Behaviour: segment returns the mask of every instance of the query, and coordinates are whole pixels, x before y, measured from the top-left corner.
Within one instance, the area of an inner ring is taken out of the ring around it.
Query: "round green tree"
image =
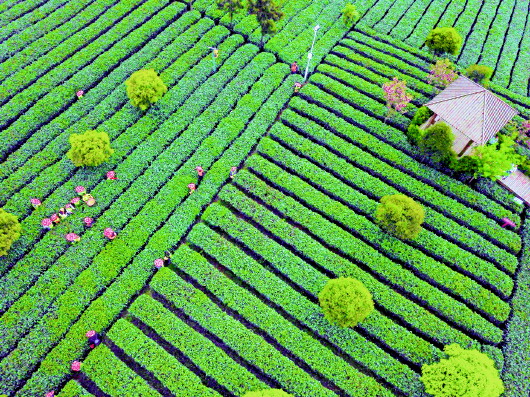
[[[470,66],[466,69],[465,73],[468,78],[479,84],[486,85],[488,84],[493,73],[493,68],[483,65],[479,65],[475,64]]]
[[[450,127],[445,123],[439,122],[434,125],[426,129],[418,144],[420,150],[426,155],[436,162],[442,162],[449,164],[454,159],[456,159],[456,155],[452,148],[454,140],[454,135]]]
[[[425,214],[422,206],[411,198],[401,194],[395,194],[382,197],[379,205],[375,213],[376,222],[385,230],[389,233],[401,239],[415,239],[421,230],[421,225],[423,222]]]
[[[445,346],[444,351],[449,357],[431,365],[423,365],[421,380],[425,387],[426,392],[436,397],[499,397],[504,391],[504,387],[499,375],[499,371],[495,367],[494,362],[487,355],[476,350],[465,350],[456,344]]]
[[[93,130],[88,130],[81,134],[72,134],[69,138],[69,140],[71,147],[66,156],[73,162],[75,166],[97,166],[103,163],[111,156],[114,151],[110,145],[110,140],[108,134],[105,132]]]
[[[440,27],[432,30],[427,37],[425,43],[430,50],[436,55],[440,55],[446,53],[457,55],[462,45],[462,38],[454,28],[450,27]]]
[[[293,397],[293,396],[280,389],[267,389],[265,390],[248,392],[242,397]]]
[[[147,110],[151,104],[157,101],[166,93],[168,89],[156,72],[152,69],[143,69],[133,73],[128,80],[125,81],[127,94],[132,104],[142,110]]]
[[[325,318],[332,323],[335,323],[342,327],[353,327],[366,318],[374,310],[374,304],[369,290],[359,281],[353,278],[347,277],[341,277],[336,279],[330,279],[318,296],[320,305],[324,313]]]
[[[344,23],[347,27],[350,27],[360,19],[360,14],[355,5],[350,3],[349,3],[347,4],[346,4],[342,11],[342,19]]]
[[[21,227],[16,216],[5,211],[4,209],[0,208],[0,256],[6,255],[14,242],[20,237]]]

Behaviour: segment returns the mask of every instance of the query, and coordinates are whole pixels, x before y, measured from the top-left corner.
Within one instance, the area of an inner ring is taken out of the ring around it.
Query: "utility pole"
[[[321,26],[317,25],[313,28],[314,32],[314,35],[310,51],[308,54],[308,60],[304,76],[304,84],[307,80],[307,78],[309,70],[310,62],[312,58],[313,53],[312,55],[313,48],[316,38],[317,31],[318,31],[320,27]]]

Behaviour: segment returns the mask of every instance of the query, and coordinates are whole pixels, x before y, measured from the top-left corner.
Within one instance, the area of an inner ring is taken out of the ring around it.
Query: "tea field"
[[[356,4],[362,18],[349,30],[340,17],[345,0],[277,0],[284,14],[275,33],[263,39],[255,16],[240,12],[231,18],[211,0],[4,0],[0,5],[0,206],[18,217],[23,231],[6,256],[0,257],[0,393],[9,396],[43,396],[53,389],[56,396],[242,396],[249,391],[278,387],[296,396],[424,397],[420,368],[444,358],[443,346],[454,343],[489,354],[502,374],[506,397],[526,397],[530,391],[530,211],[489,179],[470,185],[446,169],[427,161],[404,134],[415,110],[434,96],[427,78],[433,57],[422,44],[433,26],[455,26],[465,40],[461,53],[451,58],[461,70],[476,62],[496,69],[489,89],[519,111],[518,119],[530,119],[530,2],[526,0],[367,0]],[[325,320],[317,298],[328,279],[349,275],[361,281],[373,295],[376,310],[355,328],[341,328]],[[423,205],[426,219],[418,239],[406,242],[383,232],[373,219],[380,197],[402,192]],[[69,135],[92,129],[108,132],[114,152],[108,161],[97,167],[76,167],[66,156]],[[129,103],[124,83],[134,71],[154,68],[170,90],[145,113]],[[385,121],[386,105],[380,86],[395,77],[406,80],[414,98],[406,113]],[[82,186],[95,197],[96,206],[80,206],[50,231],[44,231],[40,222],[76,196],[75,187]],[[295,60],[303,73],[317,23],[320,27],[315,41],[308,82],[296,94],[292,86],[304,78],[288,69]],[[91,350],[85,335],[91,329],[103,335],[103,343]],[[153,263],[171,251],[171,265],[157,269]],[[506,216],[519,226],[515,231],[500,227]],[[72,245],[64,237],[73,231],[82,241]],[[109,226],[118,233],[113,241],[102,234]],[[70,370],[74,360],[82,362],[80,372]],[[43,204],[34,210],[30,199],[38,198]],[[87,216],[95,221],[90,228],[82,223]],[[219,48],[219,58],[213,58],[211,47]],[[198,180],[196,166],[206,170]],[[230,178],[230,167],[237,167],[235,178]],[[105,177],[113,169],[116,181]]]

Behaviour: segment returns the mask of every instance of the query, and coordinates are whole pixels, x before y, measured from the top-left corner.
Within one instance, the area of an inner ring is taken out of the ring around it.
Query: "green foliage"
[[[103,163],[112,155],[114,151],[110,146],[110,140],[108,134],[105,132],[93,130],[88,130],[81,134],[74,134],[70,135],[69,140],[71,147],[66,156],[73,162],[75,166],[97,166]]]
[[[353,327],[366,318],[374,310],[374,305],[371,294],[364,284],[356,279],[348,277],[341,277],[336,279],[330,279],[318,296],[320,305],[324,313],[325,318],[332,323],[336,323],[342,327]]]
[[[440,27],[432,30],[427,37],[425,43],[429,49],[438,55],[445,53],[448,53],[453,55],[457,55],[462,45],[462,38],[454,27]]]
[[[433,113],[428,107],[424,106],[418,108],[411,121],[411,124],[420,125],[427,121],[433,114]]]
[[[233,23],[233,14],[240,10],[244,9],[244,2],[241,0],[217,0],[216,4],[219,9],[226,11],[228,11],[230,16],[230,24],[232,27]]]
[[[453,158],[456,158],[456,155],[452,149],[452,147],[454,140],[454,136],[450,127],[446,124],[442,122],[439,122],[434,125],[426,129],[423,136],[418,143],[419,149],[433,160],[439,162],[450,163]]]
[[[168,89],[167,87],[158,75],[154,69],[142,69],[133,73],[125,83],[128,96],[134,106],[138,107],[142,110],[147,110],[151,104],[159,100]]]
[[[407,138],[408,138],[411,143],[417,145],[418,143],[421,139],[423,137],[424,131],[420,129],[418,125],[414,124],[411,123],[408,127],[406,133]]]
[[[280,389],[268,389],[264,390],[245,393],[244,397],[292,397],[292,395]]]
[[[355,5],[351,3],[349,3],[343,8],[342,13],[343,14],[342,19],[344,23],[347,27],[351,27],[354,24],[359,20],[361,15],[360,14]]]
[[[499,397],[504,391],[504,387],[499,375],[499,371],[495,368],[493,360],[485,354],[475,350],[466,350],[462,348],[457,344],[446,345],[444,351],[449,357],[434,364],[422,366],[422,375],[420,378],[424,384],[426,392],[437,397]]]
[[[263,37],[268,34],[274,33],[276,30],[275,22],[280,20],[284,15],[279,6],[272,0],[249,0],[249,14],[256,15],[257,20],[261,28],[262,35],[260,44],[263,45]]]
[[[458,172],[474,174],[478,169],[479,160],[475,157],[471,156],[464,156],[451,162],[450,168]]]
[[[524,159],[517,153],[514,147],[515,143],[514,139],[515,135],[510,136],[501,134],[499,134],[499,140],[498,144],[480,146],[475,149],[473,155],[478,161],[475,177],[480,176],[495,180],[506,174],[513,166],[515,164],[520,164]]]
[[[376,222],[389,233],[401,239],[415,239],[421,230],[421,225],[424,219],[425,214],[422,206],[411,198],[401,194],[383,196],[380,201],[381,203],[376,210],[375,214]]]
[[[488,84],[493,73],[493,68],[483,65],[479,65],[475,64],[469,66],[465,71],[466,76],[475,82],[486,86]]]
[[[20,237],[21,227],[16,216],[5,211],[4,209],[0,208],[0,256],[6,255],[14,241],[15,241]]]

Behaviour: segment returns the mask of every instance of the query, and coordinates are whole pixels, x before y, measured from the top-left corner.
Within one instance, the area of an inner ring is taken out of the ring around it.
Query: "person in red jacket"
[[[290,69],[292,74],[296,74],[298,71],[298,66],[296,61],[292,63]]]

